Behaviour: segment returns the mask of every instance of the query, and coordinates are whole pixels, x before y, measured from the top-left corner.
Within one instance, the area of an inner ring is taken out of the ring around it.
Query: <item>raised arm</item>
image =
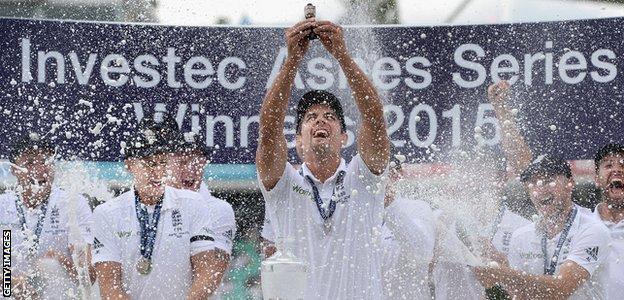
[[[309,41],[307,37],[315,23],[313,19],[307,19],[286,30],[285,35],[288,48],[288,54],[284,63],[274,82],[266,94],[260,111],[259,138],[256,156],[256,163],[260,179],[266,190],[270,190],[277,184],[284,170],[287,159],[287,143],[283,132],[285,118],[292,87],[298,66],[308,48]]]
[[[193,275],[193,281],[187,299],[206,299],[215,293],[221,282],[223,276],[229,264],[229,256],[225,251],[217,249],[217,250],[206,251],[196,254],[191,257],[191,263]]]
[[[501,81],[489,86],[488,91],[488,97],[494,109],[497,118],[501,127],[501,142],[505,157],[510,167],[509,174],[518,177],[525,168],[529,165],[532,160],[532,154],[519,129],[511,109],[508,105],[510,85],[507,81]]]
[[[319,21],[317,26],[314,30],[329,53],[337,59],[350,85],[355,101],[357,107],[361,115],[361,126],[358,128],[357,137],[358,152],[371,172],[378,175],[384,172],[389,160],[389,146],[390,142],[387,135],[385,119],[383,113],[383,105],[375,88],[371,82],[348,53],[344,39],[342,28],[328,21]]]

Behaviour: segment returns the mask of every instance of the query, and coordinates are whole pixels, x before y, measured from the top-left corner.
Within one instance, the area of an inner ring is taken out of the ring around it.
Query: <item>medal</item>
[[[157,234],[157,230],[162,206],[162,201],[156,205],[151,222],[147,222],[150,218],[146,208],[139,203],[138,196],[137,194],[135,197],[135,206],[140,228],[140,257],[136,264],[136,269],[139,274],[144,275],[150,274],[152,267],[152,262],[151,260]]]
[[[137,272],[142,275],[147,275],[151,272],[152,266],[151,260],[141,256],[136,265]]]
[[[332,192],[329,204],[325,207],[321,198],[320,193],[314,182],[310,176],[305,176],[313,191],[313,197],[320,215],[323,220],[323,232],[326,236],[330,234],[332,230],[331,218],[336,208],[336,194],[344,193],[344,187],[343,185],[346,172],[344,171],[339,171],[336,179],[336,183]]]
[[[325,235],[329,235],[331,233],[332,229],[332,225],[330,221],[329,220],[325,220],[323,224],[323,231]]]

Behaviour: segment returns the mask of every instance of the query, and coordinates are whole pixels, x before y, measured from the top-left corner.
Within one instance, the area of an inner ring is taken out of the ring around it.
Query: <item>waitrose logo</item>
[[[310,191],[303,188],[300,185],[296,184],[292,184],[292,190],[297,193],[301,195],[308,196],[308,197],[312,197],[312,193]]]

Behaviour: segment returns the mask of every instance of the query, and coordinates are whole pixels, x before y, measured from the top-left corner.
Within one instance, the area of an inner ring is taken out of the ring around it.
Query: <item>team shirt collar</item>
[[[205,183],[205,182],[202,181],[200,185],[199,191],[198,191],[200,195],[205,198],[208,198],[212,196],[210,191]]]
[[[600,216],[599,208],[605,203],[601,202],[594,208],[594,212],[593,213],[595,217],[596,217],[604,223],[610,229],[614,227],[620,227],[624,228],[624,220],[622,220],[619,222],[617,224],[612,222],[613,221],[603,219],[601,215]]]
[[[61,191],[59,187],[53,186],[50,193],[48,197],[44,202],[45,202],[49,205],[56,203],[59,196],[60,191]],[[12,191],[13,195],[18,199],[19,203],[25,210],[26,211],[37,211],[41,209],[43,202],[34,208],[28,208],[24,202],[23,201],[20,194],[16,191]]]
[[[171,194],[173,192],[171,187],[167,186],[165,186],[165,191],[163,196],[163,200],[162,210],[165,211],[167,210],[179,208],[179,204],[177,199],[175,198],[177,197],[172,197]],[[134,205],[135,190],[133,186],[130,191],[126,193],[128,200],[132,200],[131,203],[133,207]]]
[[[321,183],[312,173],[309,169],[305,163],[304,162],[301,166],[301,173],[304,177],[308,176],[316,183]],[[345,160],[342,158],[339,166],[336,170],[333,175],[326,180],[326,182],[333,182],[340,171],[346,171],[346,164]]]
[[[567,235],[571,234],[577,230],[580,224],[581,213],[582,215],[583,213],[583,208],[577,204],[573,204],[572,210],[571,213],[575,208],[577,211],[570,225],[570,233]],[[564,230],[563,229],[551,238],[548,239],[549,242],[558,240]],[[539,235],[543,234],[543,231],[539,228],[538,228],[537,224],[533,224],[536,231]]]

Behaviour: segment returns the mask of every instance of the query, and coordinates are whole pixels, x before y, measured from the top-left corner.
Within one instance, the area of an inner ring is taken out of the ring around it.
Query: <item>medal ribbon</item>
[[[313,194],[316,205],[319,212],[323,220],[326,221],[331,218],[336,208],[336,201],[334,200],[335,194],[338,189],[342,189],[344,179],[346,172],[344,171],[339,171],[337,175],[336,181],[329,204],[327,209],[323,208],[323,203],[321,198],[320,193],[313,180],[310,176],[305,176],[308,182],[311,186],[313,190]]]
[[[565,226],[563,230],[560,235],[559,239],[554,250],[553,255],[549,261],[547,257],[547,237],[545,232],[542,237],[541,244],[544,260],[544,275],[554,275],[557,264],[559,259],[559,255],[564,243],[565,243],[573,222],[577,213],[577,209],[575,206],[569,215],[566,221]]]
[[[30,246],[28,251],[29,255],[33,255],[37,253],[38,248],[41,234],[43,227],[44,220],[47,212],[47,208],[48,202],[44,201],[41,205],[35,229],[33,233],[34,235],[34,241]],[[24,209],[21,202],[18,196],[15,201],[16,203],[16,207],[19,219],[21,224],[21,229],[23,233],[27,230],[27,226],[25,214]]]
[[[157,229],[160,217],[162,205],[162,201],[157,204],[153,213],[152,218],[149,218],[149,214],[146,207],[139,202],[138,195],[135,198],[135,205],[137,217],[140,225],[140,251],[142,256],[147,259],[151,259],[152,254],[156,238],[157,233]],[[148,225],[148,220],[151,221]]]

